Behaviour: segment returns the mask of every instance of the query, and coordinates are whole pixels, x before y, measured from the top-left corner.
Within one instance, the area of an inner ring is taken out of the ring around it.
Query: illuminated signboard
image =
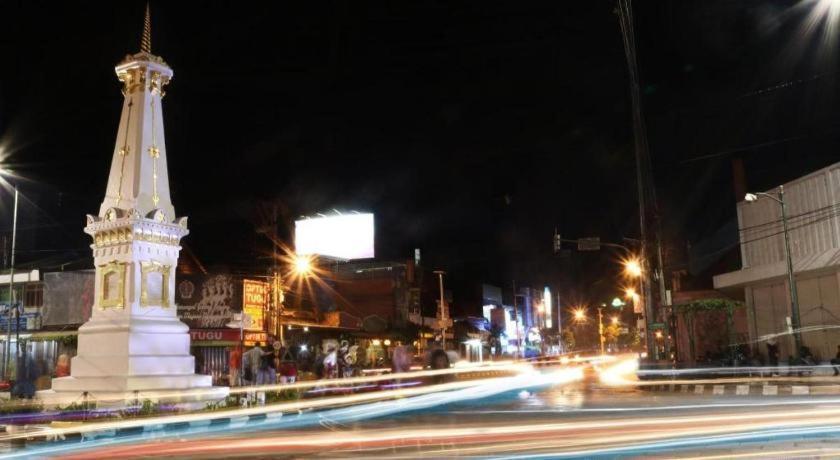
[[[374,258],[374,214],[367,213],[365,214],[347,214],[303,219],[295,222],[295,249],[298,255],[317,255],[346,260]]]
[[[545,311],[545,328],[552,328],[552,315],[553,311],[552,304],[552,298],[550,289],[546,286],[543,293],[543,303]]]
[[[249,319],[245,329],[250,330],[262,331],[264,328],[264,312],[267,305],[269,283],[247,279],[243,281],[243,310]]]

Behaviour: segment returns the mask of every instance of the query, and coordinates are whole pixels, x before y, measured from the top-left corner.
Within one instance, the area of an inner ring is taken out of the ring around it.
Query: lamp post
[[[649,292],[646,288],[645,280],[644,276],[645,272],[645,260],[640,258],[632,257],[623,261],[625,277],[639,280],[640,293],[636,293],[635,288],[631,287],[626,290],[626,295],[633,300],[634,312],[638,301],[642,306],[642,314],[644,318],[645,332],[645,346],[649,359],[655,358],[657,348],[655,346],[650,325],[653,320],[653,311],[648,296]],[[646,296],[643,299],[642,295]]]
[[[3,356],[3,368],[2,372],[4,379],[8,377],[8,370],[11,354],[11,341],[13,314],[16,302],[13,283],[15,263],[16,241],[19,194],[17,183],[14,186],[14,195],[13,218],[11,250],[10,259],[9,296],[9,303],[7,311],[7,336]],[[0,175],[5,174],[6,170],[0,169]]]
[[[292,273],[293,277],[299,280],[303,280],[310,276],[314,272],[313,261],[313,257],[305,255],[294,255],[292,258]],[[278,319],[279,337],[281,344],[285,345],[285,341],[283,324],[278,314]]]
[[[801,358],[800,352],[802,345],[800,320],[798,300],[798,294],[794,275],[794,271],[790,246],[786,204],[784,196],[784,186],[779,185],[777,197],[770,193],[761,192],[755,193],[747,193],[745,196],[745,201],[750,202],[755,202],[761,197],[765,197],[774,200],[780,205],[783,230],[783,235],[788,278],[789,290],[791,301],[791,326],[793,330],[793,334],[795,347],[795,356]]]
[[[598,307],[598,322],[599,320],[598,327],[599,332],[600,350],[602,355],[606,354],[605,353],[605,341],[603,323],[603,318],[602,311],[606,304],[602,304],[602,305]]]

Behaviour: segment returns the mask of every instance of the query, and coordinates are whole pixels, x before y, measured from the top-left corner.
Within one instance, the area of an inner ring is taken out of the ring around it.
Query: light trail
[[[747,414],[726,414],[597,420],[584,422],[495,425],[484,424],[456,427],[408,429],[372,429],[356,431],[290,435],[285,433],[259,438],[229,438],[104,449],[96,452],[97,457],[165,455],[177,456],[198,455],[215,455],[223,453],[281,452],[300,455],[314,451],[374,452],[383,449],[411,449],[417,446],[439,447],[427,453],[432,456],[475,455],[499,455],[505,452],[550,451],[545,453],[515,455],[515,459],[560,456],[582,456],[641,450],[650,453],[670,447],[715,444],[776,436],[787,436],[840,431],[840,408],[789,411],[781,410]],[[412,451],[411,456],[419,457],[424,452]],[[439,448],[445,445],[456,446],[449,448]]]
[[[415,371],[400,373],[362,376],[358,377],[304,381],[289,383],[235,387],[229,389],[228,395],[248,394],[256,392],[298,390],[330,386],[343,386],[404,379],[409,380],[421,378],[472,374],[484,372],[496,372],[517,374],[525,372],[533,372],[534,368],[529,363],[509,361],[499,361],[495,362],[471,363],[462,366],[445,369]],[[89,402],[105,403],[114,402],[151,400],[204,401],[218,400],[223,399],[218,388],[168,391],[151,391],[126,393],[117,397],[97,397],[93,393],[89,398]],[[77,403],[81,400],[80,395],[71,395],[55,401],[61,404]]]
[[[549,373],[532,373],[509,377],[449,383],[417,388],[410,388],[329,398],[228,411],[223,413],[201,413],[112,422],[99,422],[64,428],[44,428],[35,433],[22,433],[0,436],[0,440],[28,438],[34,435],[54,437],[75,433],[90,433],[111,432],[144,426],[197,422],[205,422],[206,426],[194,427],[176,433],[154,433],[154,439],[195,434],[206,434],[218,431],[229,433],[235,430],[229,426],[218,426],[211,429],[210,422],[217,418],[243,419],[252,415],[267,415],[334,406],[355,405],[342,409],[332,410],[331,418],[353,421],[411,410],[423,409],[449,403],[479,398],[527,387],[566,383],[582,379],[582,369],[576,368]],[[28,457],[34,455],[47,455],[59,452],[66,453],[68,449],[91,449],[111,444],[117,444],[150,439],[142,435],[132,438],[108,439],[81,445],[31,448],[12,453],[11,457]],[[249,430],[277,427],[285,420],[274,417],[262,422],[248,423]],[[320,417],[319,413],[310,414]]]

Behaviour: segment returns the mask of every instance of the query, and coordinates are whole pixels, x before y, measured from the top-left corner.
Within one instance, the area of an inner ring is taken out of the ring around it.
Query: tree
[[[565,328],[562,333],[562,339],[563,343],[566,347],[567,351],[568,350],[574,349],[576,344],[575,335],[573,331],[569,328]]]
[[[621,327],[616,324],[612,324],[607,326],[604,330],[604,337],[607,342],[615,344],[618,338],[621,333]]]

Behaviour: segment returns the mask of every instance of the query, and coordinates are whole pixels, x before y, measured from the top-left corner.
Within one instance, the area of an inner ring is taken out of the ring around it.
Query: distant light
[[[619,297],[615,297],[612,301],[611,305],[616,308],[619,308],[625,305],[625,301],[624,303]]]
[[[574,319],[577,321],[585,321],[586,319],[586,313],[584,309],[582,308],[577,308],[573,311]]]
[[[612,324],[614,325],[618,325],[620,321],[619,317],[617,316],[613,316],[611,319]]]
[[[373,346],[379,346],[381,345],[381,341],[378,339],[373,339],[371,343],[372,343]]]
[[[300,347],[300,351],[307,351],[307,345],[305,344],[301,344]]]
[[[309,327],[308,326],[304,326],[303,329],[304,332],[308,332],[309,331]]]
[[[386,346],[390,346],[391,344],[391,343],[390,339],[385,339],[383,343]]]
[[[745,196],[745,201],[750,202],[754,202],[758,200],[758,196],[752,193],[747,193]]]

